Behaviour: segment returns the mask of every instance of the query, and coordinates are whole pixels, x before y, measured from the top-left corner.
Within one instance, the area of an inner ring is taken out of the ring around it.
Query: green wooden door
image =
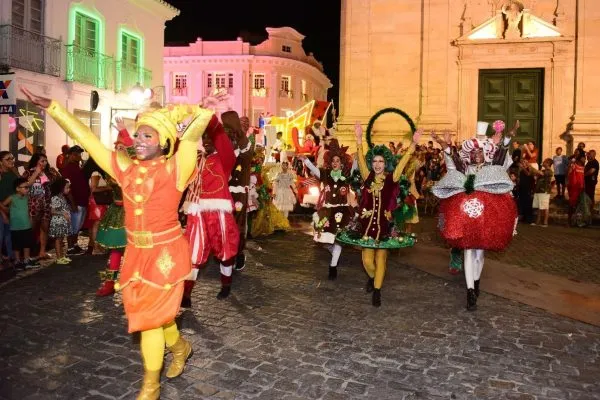
[[[520,120],[520,128],[517,133],[517,140],[522,144],[528,141],[533,141],[537,148],[541,148],[542,142],[543,80],[543,69],[509,69],[505,70],[480,70],[479,81],[478,110],[478,120],[489,122],[488,135],[493,134],[492,123],[499,119],[506,122],[507,130],[511,128],[516,120]]]

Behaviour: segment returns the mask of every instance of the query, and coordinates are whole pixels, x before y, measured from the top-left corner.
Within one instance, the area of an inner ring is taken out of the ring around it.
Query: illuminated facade
[[[240,38],[235,41],[204,41],[200,39],[184,47],[164,47],[164,86],[166,87],[167,101],[175,103],[181,102],[200,103],[206,96],[221,92],[229,94],[228,99],[219,104],[216,111],[221,112],[231,109],[251,118],[253,124],[258,125],[258,119],[261,114],[281,117],[293,112],[312,100],[327,100],[327,90],[332,84],[323,72],[323,67],[311,54],[307,55],[302,46],[303,35],[288,27],[281,28],[267,28],[268,39],[254,47]]]
[[[133,86],[154,87],[162,85],[162,49],[165,22],[178,15],[179,11],[161,0],[84,0],[80,1],[60,0],[8,0],[0,2],[0,64],[8,66],[14,73],[17,84],[27,86],[35,93],[55,99],[63,104],[95,132],[106,146],[112,147],[117,133],[111,128],[111,119],[117,111],[135,113],[136,106],[131,103],[128,93]],[[36,145],[44,145],[52,165],[63,144],[74,144],[51,118],[45,118],[43,111],[31,104],[19,93],[17,114],[11,117],[3,115],[0,120],[0,149],[13,151],[21,165],[28,161]],[[99,93],[100,102],[96,110],[90,115],[90,94],[94,89]]]
[[[407,112],[421,128],[439,130],[449,129],[461,140],[473,135],[478,120],[508,119],[508,126],[518,119],[521,123],[518,139],[522,142],[532,139],[541,149],[541,157],[550,157],[558,145],[569,150],[580,141],[587,142],[586,148],[600,148],[600,103],[596,95],[600,92],[600,54],[596,44],[600,39],[600,3],[596,0],[382,0],[376,2],[360,0],[343,0],[341,14],[341,71],[339,132],[347,143],[352,140],[354,121],[359,120],[366,124],[370,116],[384,107],[398,107]],[[398,131],[409,127],[404,122],[388,117],[374,125],[378,141],[399,140]]]

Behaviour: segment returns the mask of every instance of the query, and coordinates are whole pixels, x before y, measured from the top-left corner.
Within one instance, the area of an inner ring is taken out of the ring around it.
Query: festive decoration
[[[393,113],[402,116],[406,121],[409,125],[411,130],[411,139],[416,130],[416,127],[412,119],[403,111],[399,109],[395,108],[386,108],[379,111],[372,116],[367,126],[366,135],[366,139],[368,144],[370,148],[374,147],[372,140],[372,132],[375,121],[381,116],[388,113]]]
[[[501,120],[498,120],[494,122],[492,126],[494,131],[497,133],[501,133],[504,131],[505,127],[505,122]]]

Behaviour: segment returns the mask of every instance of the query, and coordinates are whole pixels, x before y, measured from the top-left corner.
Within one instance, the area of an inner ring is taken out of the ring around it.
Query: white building
[[[220,92],[229,93],[229,98],[217,107],[217,113],[231,109],[252,119],[252,123],[257,125],[260,114],[269,114],[275,116],[285,116],[287,112],[296,110],[311,100],[327,100],[327,91],[332,85],[323,71],[323,67],[310,52],[307,56],[302,46],[303,35],[288,26],[280,28],[266,28],[269,38],[255,47],[239,38],[235,41],[204,41],[200,38],[194,43],[181,47],[164,47],[164,86],[166,87],[167,101],[174,103],[187,102],[197,104],[205,97]]]
[[[0,0],[0,66],[15,73],[16,84],[28,87],[35,93],[57,100],[91,127],[106,146],[112,147],[116,133],[111,128],[111,119],[118,110],[136,112],[127,92],[138,83],[147,88],[162,86],[164,29],[165,22],[178,15],[180,11],[161,0]],[[37,145],[44,145],[52,165],[63,144],[73,144],[58,126],[38,108],[30,103],[19,92],[16,121],[4,114],[0,121],[0,149],[14,152],[21,163],[26,162]],[[90,115],[90,96],[93,89],[99,93],[100,102],[96,110]]]

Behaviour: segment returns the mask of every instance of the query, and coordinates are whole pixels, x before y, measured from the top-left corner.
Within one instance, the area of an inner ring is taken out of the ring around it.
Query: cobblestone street
[[[192,340],[195,352],[182,376],[171,381],[164,380],[161,399],[359,399],[600,399],[600,328],[555,315],[482,292],[478,312],[465,312],[465,294],[462,284],[448,282],[411,267],[403,267],[392,256],[382,293],[383,306],[375,310],[363,290],[365,279],[358,251],[346,249],[342,256],[338,280],[332,283],[326,280],[328,252],[313,244],[310,237],[298,231],[250,242],[248,268],[235,276],[232,297],[221,302],[215,298],[219,288],[218,269],[214,266],[203,273],[195,289],[193,309],[183,312],[178,320],[184,334]],[[102,256],[80,257],[70,266],[54,265],[4,286],[1,291],[0,398],[5,399],[134,399],[142,376],[138,337],[127,334],[122,307],[116,307],[113,299],[98,299],[93,294],[99,282],[97,275],[105,260]],[[556,250],[572,258],[575,252],[566,252],[562,243],[554,243]]]

